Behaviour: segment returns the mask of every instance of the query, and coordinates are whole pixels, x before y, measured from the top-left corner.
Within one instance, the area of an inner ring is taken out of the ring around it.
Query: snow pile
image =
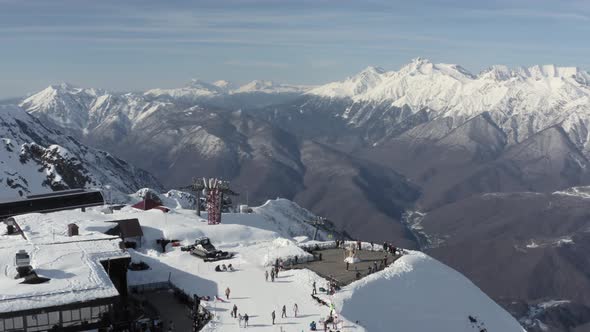
[[[289,237],[304,236],[309,238],[313,238],[315,231],[315,227],[307,222],[309,222],[316,218],[314,214],[289,200],[280,198],[275,200],[268,200],[265,204],[260,207],[254,208],[254,212],[265,216],[270,222],[276,226],[276,230],[284,234]],[[317,240],[324,240],[328,239],[328,234],[326,232],[319,230]],[[303,221],[298,223],[287,222],[290,220],[298,220]]]
[[[360,262],[360,259],[357,257],[351,256],[344,258],[344,262],[347,263],[354,264]]]
[[[515,319],[485,295],[463,275],[422,253],[412,251],[384,270],[373,274],[351,284],[335,295],[333,300],[336,307],[341,309],[341,315],[352,321],[356,321],[369,331],[481,331],[475,329],[469,318],[471,316],[484,325],[487,331],[525,331]]]

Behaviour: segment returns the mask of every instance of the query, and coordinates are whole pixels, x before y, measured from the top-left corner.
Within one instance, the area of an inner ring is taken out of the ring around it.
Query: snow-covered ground
[[[326,317],[331,309],[318,303],[310,296],[314,280],[318,287],[325,287],[326,281],[310,270],[289,270],[281,272],[275,282],[265,281],[265,271],[276,258],[288,258],[296,255],[301,259],[309,256],[298,246],[313,235],[314,227],[305,223],[311,213],[289,201],[280,199],[267,202],[250,214],[224,214],[221,225],[209,225],[191,210],[173,209],[169,214],[158,210],[143,211],[127,207],[108,215],[97,208],[86,212],[70,211],[18,217],[25,231],[33,239],[38,239],[35,229],[43,225],[41,233],[51,234],[52,240],[58,242],[64,239],[65,224],[75,221],[80,227],[80,236],[94,239],[104,237],[100,233],[114,225],[103,221],[116,219],[137,218],[141,223],[144,235],[141,248],[129,251],[133,261],[145,261],[151,268],[145,271],[130,271],[128,277],[130,285],[136,285],[170,280],[173,284],[191,294],[223,297],[227,286],[231,289],[230,300],[204,302],[215,315],[205,331],[238,331],[238,321],[230,316],[231,307],[236,303],[239,313],[250,315],[249,326],[256,331],[309,331],[309,323]],[[351,284],[332,297],[319,295],[333,303],[341,321],[340,331],[435,331],[464,332],[478,331],[467,317],[472,316],[484,324],[488,331],[523,331],[517,321],[484,294],[462,275],[422,253],[411,251],[388,268]],[[176,239],[187,245],[199,236],[208,236],[217,248],[236,254],[232,259],[221,262],[209,263],[169,245],[166,253],[161,253],[155,239],[163,238]],[[232,272],[215,272],[215,266],[223,263],[233,265],[236,270]],[[287,318],[280,318],[283,304],[287,307]],[[296,302],[299,308],[299,316],[294,318],[293,307]],[[272,310],[276,312],[276,325],[271,325]],[[320,237],[326,240],[327,234],[321,232]]]

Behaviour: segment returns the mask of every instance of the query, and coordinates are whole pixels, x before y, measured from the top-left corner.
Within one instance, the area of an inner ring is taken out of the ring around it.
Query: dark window
[[[57,311],[53,312],[50,312],[49,315],[49,324],[52,326],[56,324],[59,324],[60,322],[59,312]]]

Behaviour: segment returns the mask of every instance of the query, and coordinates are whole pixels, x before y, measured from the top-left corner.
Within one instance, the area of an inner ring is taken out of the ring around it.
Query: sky
[[[0,0],[0,98],[23,96],[55,83],[68,82],[81,87],[94,87],[117,91],[139,91],[155,87],[167,88],[180,87],[193,78],[211,81],[222,79],[243,83],[257,78],[296,84],[319,84],[343,79],[372,64],[392,71],[418,57],[428,58],[434,62],[457,63],[475,73],[495,64],[504,64],[512,67],[539,64],[553,64],[590,69],[590,1],[582,0],[481,0],[432,0],[428,1],[366,0],[196,0],[190,1],[168,0]]]

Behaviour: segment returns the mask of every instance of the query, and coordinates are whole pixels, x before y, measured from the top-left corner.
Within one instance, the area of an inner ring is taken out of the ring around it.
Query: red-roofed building
[[[143,210],[158,209],[164,212],[169,212],[170,209],[164,206],[163,206],[158,202],[152,199],[148,198],[133,205],[132,207],[135,208]]]

